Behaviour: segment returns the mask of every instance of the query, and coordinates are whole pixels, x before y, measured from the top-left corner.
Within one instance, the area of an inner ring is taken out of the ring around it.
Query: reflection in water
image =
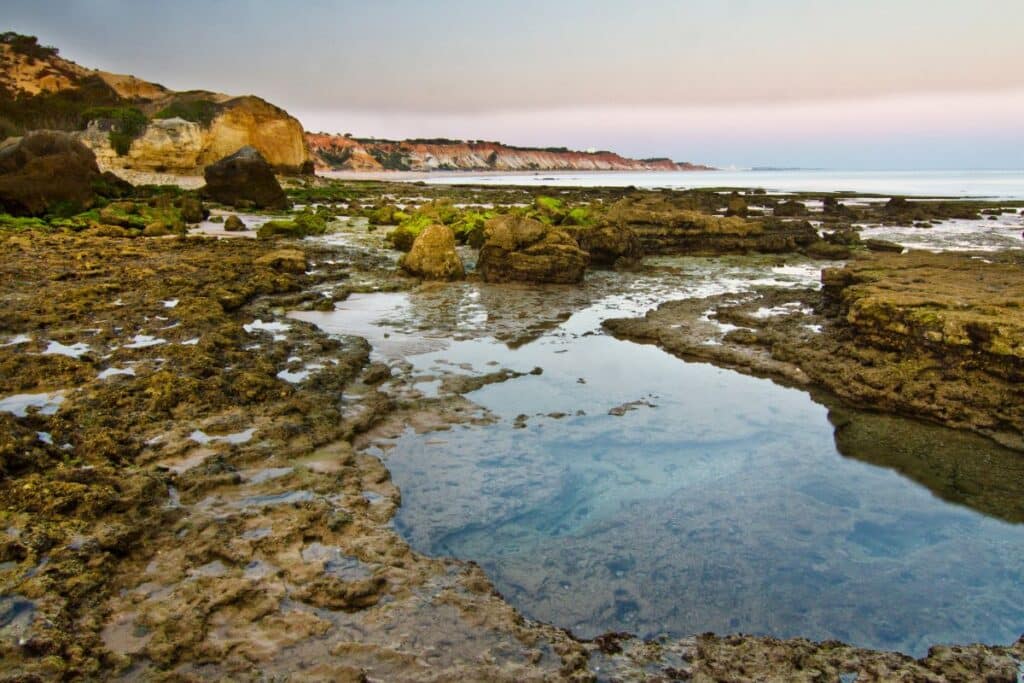
[[[882,467],[890,468],[928,488],[937,496],[952,503],[968,506],[986,515],[1015,523],[1024,523],[1024,496],[1021,491],[1024,480],[1024,454],[1001,447],[980,436],[967,432],[939,429],[934,426],[889,415],[854,411],[837,403],[830,407],[829,419],[835,426],[836,447],[843,455]]]
[[[503,594],[527,615],[573,629],[583,637],[620,629],[643,635],[742,632],[841,640],[922,655],[930,644],[977,641],[1010,643],[1024,631],[1024,505],[1014,489],[1024,473],[1024,457],[978,438],[934,426],[817,403],[806,393],[703,364],[685,363],[653,347],[616,340],[600,333],[601,319],[648,308],[660,299],[735,291],[766,278],[792,277],[766,265],[752,274],[726,261],[692,260],[667,263],[655,276],[602,284],[598,274],[563,306],[555,289],[523,287],[514,297],[472,283],[403,295],[355,298],[315,321],[329,331],[368,335],[380,355],[406,358],[417,373],[488,372],[499,366],[526,373],[538,365],[544,372],[490,385],[468,395],[502,419],[495,424],[420,435],[409,432],[381,453],[403,494],[396,525],[417,550],[475,560],[483,566]],[[596,301],[564,320],[564,310]],[[482,325],[490,336],[473,338]]]
[[[488,341],[466,341],[418,358],[416,363],[496,361],[518,370],[540,365],[545,373],[483,388],[470,396],[505,419],[493,426],[458,428],[442,436],[405,434],[385,458],[404,497],[396,524],[418,550],[479,561],[505,596],[528,615],[592,636],[608,630],[626,630],[644,635],[734,631],[841,639],[855,644],[922,654],[933,643],[974,641],[1011,642],[1024,630],[1024,529],[978,512],[1017,521],[1021,503],[1002,504],[1011,483],[990,486],[984,466],[955,466],[960,461],[996,463],[1009,477],[1019,470],[1021,456],[934,426],[833,410],[839,437],[828,422],[828,411],[803,392],[702,364],[683,363],[655,348],[570,332],[584,314],[517,351]],[[640,399],[649,403],[620,415],[608,414],[613,407]],[[525,429],[516,429],[512,419],[521,412],[531,416]],[[936,487],[940,498],[897,472]],[[553,411],[571,416],[556,420],[544,416]],[[942,498],[977,507],[949,506]]]

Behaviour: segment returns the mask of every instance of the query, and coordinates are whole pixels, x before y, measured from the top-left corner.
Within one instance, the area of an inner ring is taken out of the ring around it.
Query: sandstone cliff
[[[587,152],[558,148],[535,148],[510,146],[496,142],[447,140],[443,139],[394,141],[366,139],[320,133],[306,133],[306,140],[318,169],[329,170],[356,170],[360,171],[403,170],[423,171],[436,170],[517,171],[546,170],[583,170],[587,171],[708,170],[708,167],[665,159],[630,159],[608,151]]]
[[[238,97],[203,91],[176,92],[137,77],[92,70],[60,57],[56,49],[38,45],[33,37],[9,33],[0,36],[0,137],[38,128],[78,129],[80,140],[92,149],[102,170],[169,171],[179,173],[201,173],[204,166],[247,146],[255,147],[277,170],[295,172],[307,167],[310,160],[301,124],[287,112],[255,96]]]

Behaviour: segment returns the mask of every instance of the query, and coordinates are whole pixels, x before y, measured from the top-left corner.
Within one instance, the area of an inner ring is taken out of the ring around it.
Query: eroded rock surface
[[[543,283],[576,283],[582,279],[589,261],[588,255],[567,232],[549,227],[538,221],[520,216],[499,216],[488,221],[485,227],[485,241],[480,251],[477,268],[482,278],[488,282],[521,281]]]
[[[651,192],[638,194],[621,199],[609,208],[605,218],[609,224],[629,229],[638,236],[645,252],[649,254],[684,254],[701,255],[751,252],[774,253],[797,251],[818,239],[817,233],[808,223],[759,220],[750,220],[737,216],[724,217],[709,215],[696,209],[691,198]]]
[[[409,252],[403,256],[400,262],[403,269],[413,275],[432,280],[453,280],[463,278],[465,273],[462,262],[456,250],[454,235],[449,227],[442,225],[433,225],[428,227],[415,239]]]

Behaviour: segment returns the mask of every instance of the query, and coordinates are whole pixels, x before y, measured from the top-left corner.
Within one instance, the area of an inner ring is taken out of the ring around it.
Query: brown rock
[[[21,138],[11,138],[0,149],[0,210],[17,216],[42,215],[58,204],[63,204],[74,210],[83,210],[92,206],[96,196],[96,185],[104,181],[92,152],[69,134],[55,131],[35,131]]]
[[[305,255],[302,251],[295,249],[281,249],[270,252],[256,259],[255,264],[266,266],[278,271],[299,274],[304,273],[307,267],[307,263]]]
[[[449,227],[442,225],[430,225],[414,240],[410,250],[401,260],[400,265],[404,270],[413,275],[427,279],[438,280],[455,280],[464,277],[464,268],[455,248],[454,235]]]
[[[608,267],[625,265],[625,262],[635,262],[643,256],[643,249],[639,238],[635,232],[628,227],[607,224],[595,227],[584,227],[572,229],[568,231],[577,241],[581,249],[590,254],[591,265]]]
[[[529,282],[574,283],[582,279],[591,258],[565,230],[550,228],[537,221],[519,216],[500,216],[490,219],[485,226],[485,241],[480,251],[477,267],[484,280],[490,282],[525,281]]]
[[[224,222],[224,230],[231,232],[244,231],[248,228],[243,221],[236,215],[232,214]]]
[[[263,209],[282,209],[288,207],[288,200],[274,174],[274,170],[254,147],[246,146],[234,153],[206,167],[204,171],[206,182],[205,194],[213,200],[230,205],[237,205],[243,201],[251,202],[255,207]]]

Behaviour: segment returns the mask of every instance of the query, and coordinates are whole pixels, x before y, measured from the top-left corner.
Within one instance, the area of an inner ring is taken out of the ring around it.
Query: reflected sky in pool
[[[709,631],[841,639],[854,644],[922,655],[932,643],[980,641],[1008,644],[1024,632],[1024,524],[1024,513],[1012,483],[1024,480],[1024,458],[977,438],[910,421],[842,411],[846,431],[884,429],[887,439],[850,439],[840,454],[828,408],[801,391],[704,364],[682,362],[654,347],[615,340],[594,330],[606,310],[587,308],[533,342],[514,350],[488,339],[464,341],[410,359],[422,371],[469,362],[478,373],[500,365],[525,372],[538,365],[544,372],[490,385],[468,396],[502,418],[493,426],[457,427],[447,433],[405,434],[384,456],[404,499],[396,523],[417,550],[478,561],[506,597],[526,614],[591,637],[605,631],[682,635]],[[963,458],[987,459],[994,467],[984,470],[958,467]],[[992,488],[1003,497],[979,502],[964,492]],[[998,473],[995,482],[969,480],[988,471]],[[899,453],[902,443],[915,443],[916,453]],[[514,425],[518,415],[527,415],[525,428]]]

